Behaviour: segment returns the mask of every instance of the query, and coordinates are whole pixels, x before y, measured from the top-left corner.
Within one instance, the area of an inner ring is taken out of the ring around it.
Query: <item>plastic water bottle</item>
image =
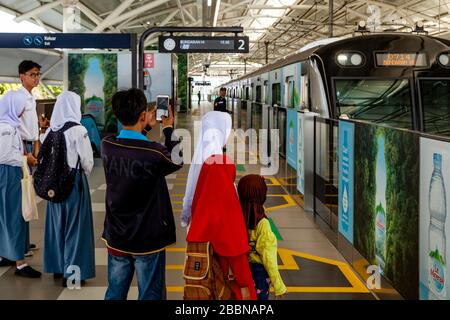
[[[375,240],[375,254],[377,262],[381,272],[383,272],[385,266],[386,250],[386,214],[382,204],[381,203],[376,207]]]
[[[429,237],[428,272],[429,300],[446,299],[446,237],[445,231],[446,209],[446,195],[444,182],[442,174],[442,155],[434,152],[433,157],[434,169],[431,177],[429,193],[429,208],[430,214]]]

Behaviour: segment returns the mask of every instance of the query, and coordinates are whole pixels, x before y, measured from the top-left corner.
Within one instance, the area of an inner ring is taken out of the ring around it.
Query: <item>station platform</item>
[[[346,261],[325,235],[309,214],[304,212],[276,176],[265,176],[268,187],[268,195],[266,205],[266,211],[278,240],[278,260],[281,275],[288,289],[288,293],[283,299],[293,300],[314,299],[331,300],[348,299],[359,299],[372,300],[378,298],[366,286],[364,282]],[[8,299],[63,300],[103,300],[107,285],[107,250],[104,243],[100,238],[103,230],[105,207],[104,203],[106,186],[101,159],[96,159],[94,170],[88,178],[91,192],[95,237],[96,278],[87,281],[81,289],[62,288],[60,279],[55,281],[52,274],[43,274],[40,279],[28,279],[15,276],[13,267],[0,267],[0,300]],[[167,299],[172,300],[183,300],[183,282],[182,274],[184,259],[186,229],[182,228],[179,221],[189,166],[185,164],[182,169],[166,178],[169,188],[177,226],[177,244],[167,249],[166,283],[167,287]],[[32,257],[27,258],[28,263],[42,272],[46,202],[41,200],[38,204],[40,219],[30,224],[31,242],[37,244],[38,248]],[[202,102],[200,106],[195,105],[191,112],[177,114],[176,127],[192,130],[192,124],[213,107],[209,102]],[[259,165],[237,165],[237,179],[247,174],[259,172]],[[136,300],[138,293],[136,280],[134,279],[127,299]]]

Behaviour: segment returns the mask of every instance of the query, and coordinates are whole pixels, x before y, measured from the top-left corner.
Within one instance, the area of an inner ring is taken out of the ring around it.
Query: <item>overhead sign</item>
[[[134,47],[131,34],[116,34],[106,33],[102,34],[92,33],[0,33],[0,48],[23,48],[44,49],[65,48],[70,49],[85,48],[108,49],[126,49]]]
[[[382,66],[403,67],[425,67],[428,65],[426,53],[377,53],[376,56],[377,66]]]
[[[249,52],[249,37],[214,37],[168,36],[159,36],[159,52],[172,53],[245,53]]]
[[[196,85],[194,86],[211,86],[211,82],[209,81],[201,81],[193,83]]]

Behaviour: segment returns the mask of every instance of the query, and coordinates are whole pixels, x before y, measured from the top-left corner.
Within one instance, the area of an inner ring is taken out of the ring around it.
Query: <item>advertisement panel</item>
[[[339,167],[338,202],[338,211],[339,231],[349,242],[353,244],[353,210],[354,174],[354,124],[346,121],[339,121]]]
[[[286,159],[288,164],[297,171],[297,115],[298,113],[296,109],[290,108],[287,111],[287,115],[286,146]]]
[[[117,90],[118,86],[118,63],[117,54],[113,53],[68,53],[68,80],[69,82],[68,89],[79,94],[81,98],[82,112],[93,116],[99,129],[108,132],[117,132],[117,122],[113,115],[111,103],[112,97]]]
[[[297,189],[303,196],[305,193],[305,178],[304,157],[304,121],[305,117],[304,113],[298,113],[297,124]]]
[[[420,145],[420,245],[420,252],[419,256],[420,262],[420,299],[425,300],[450,300],[449,269],[446,265],[449,258],[450,244],[448,237],[450,230],[450,219],[448,219],[447,199],[450,199],[450,143],[423,138],[420,138]]]
[[[354,146],[354,247],[369,263],[366,267],[378,265],[378,270],[389,280],[394,288],[406,299],[419,299],[419,262],[418,258],[419,220],[419,147],[419,137],[415,133],[379,126],[359,123],[355,125]]]

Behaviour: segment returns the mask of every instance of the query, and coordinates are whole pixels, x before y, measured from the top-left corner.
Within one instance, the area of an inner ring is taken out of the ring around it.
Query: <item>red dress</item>
[[[242,211],[234,183],[236,177],[235,164],[225,155],[213,155],[205,161],[200,172],[192,204],[192,220],[186,240],[190,242],[205,242],[210,241],[219,259],[220,263],[225,275],[230,267],[238,285],[233,290],[237,299],[242,299],[240,287],[248,287],[250,292],[251,300],[257,300],[256,293],[247,257],[249,249],[247,232]]]

